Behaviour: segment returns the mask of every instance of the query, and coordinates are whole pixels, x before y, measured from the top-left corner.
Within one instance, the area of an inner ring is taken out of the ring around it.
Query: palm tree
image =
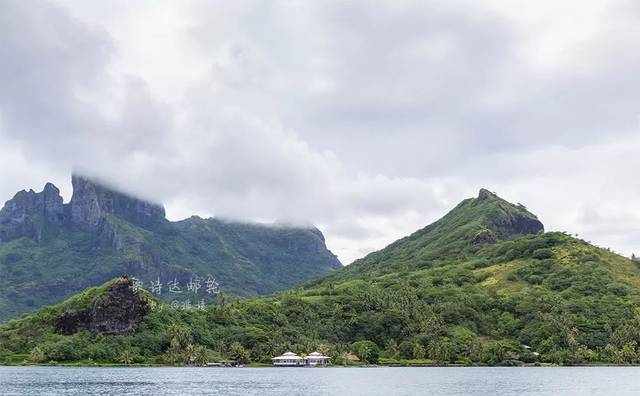
[[[245,348],[238,342],[231,343],[229,357],[237,363],[241,364],[245,364],[249,362],[249,354]]]
[[[193,365],[194,364],[196,359],[197,349],[193,344],[188,344],[185,349],[184,352],[184,360],[185,364],[189,365]]]
[[[170,341],[171,349],[178,349],[187,345],[191,340],[191,335],[188,329],[185,327],[176,323],[172,323],[168,328],[166,333]]]
[[[133,363],[133,354],[130,349],[127,349],[123,350],[118,359],[122,364],[129,365]]]
[[[200,366],[206,366],[208,362],[208,352],[206,348],[200,345],[197,345],[195,350],[194,353],[194,363]]]
[[[47,357],[45,353],[40,347],[37,346],[31,351],[30,356],[30,361],[34,363],[41,363],[45,361]]]
[[[327,356],[330,354],[331,350],[330,346],[326,344],[319,344],[317,347],[317,351],[326,356]]]

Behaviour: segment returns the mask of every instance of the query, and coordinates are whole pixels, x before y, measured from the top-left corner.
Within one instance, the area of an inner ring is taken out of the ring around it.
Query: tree
[[[443,337],[431,343],[429,347],[430,351],[430,356],[434,359],[442,363],[448,362],[452,360],[454,353],[454,347],[452,341],[447,337]]]
[[[128,365],[132,364],[134,359],[133,352],[129,349],[128,348],[123,350],[118,358],[119,362],[123,364]]]
[[[383,350],[383,357],[390,359],[394,359],[398,358],[399,350],[397,342],[393,339],[392,339],[387,342],[384,352]]]
[[[374,342],[367,340],[353,342],[352,347],[356,355],[361,360],[366,363],[371,364],[377,364],[379,360],[379,348]]]
[[[636,352],[636,342],[631,342],[625,344],[622,348],[618,350],[616,354],[614,355],[614,359],[615,363],[620,364],[636,364],[638,361],[638,355]]]
[[[506,349],[503,343],[499,341],[494,341],[492,340],[483,345],[483,362],[493,365],[497,364],[504,360],[506,355]]]
[[[177,323],[173,323],[167,328],[166,335],[169,341],[169,348],[166,357],[171,364],[182,363],[191,364],[192,353],[193,351],[193,345],[191,345],[192,336],[190,330],[186,327]]]
[[[194,365],[196,360],[197,354],[197,350],[196,346],[192,344],[189,344],[185,347],[184,352],[184,363],[188,365]]]
[[[30,361],[34,363],[41,363],[45,362],[47,358],[46,354],[43,350],[43,349],[38,346],[37,346],[32,349],[32,350],[30,354]]]
[[[423,359],[425,356],[425,350],[423,346],[420,343],[416,342],[413,346],[413,358],[416,359]]]
[[[197,365],[202,366],[206,366],[209,361],[208,356],[208,352],[206,348],[200,345],[196,345],[194,353],[194,358],[193,362]]]
[[[401,358],[406,359],[412,359],[413,357],[413,343],[409,341],[403,341],[399,346],[399,351]]]
[[[250,362],[248,351],[238,342],[235,342],[230,345],[229,357],[234,361],[239,364],[245,364]]]
[[[319,344],[317,347],[317,351],[324,355],[329,355],[331,352],[331,348],[329,345],[325,344]]]
[[[495,365],[507,360],[519,360],[521,352],[521,347],[515,340],[502,339],[504,340],[493,340],[483,344],[482,357],[483,362],[488,364]],[[555,356],[551,359],[560,364],[565,364],[571,352],[570,349],[553,348],[551,355]]]
[[[175,350],[183,348],[189,344],[192,338],[189,329],[179,324],[173,323],[168,328],[166,332],[170,342],[170,347]]]

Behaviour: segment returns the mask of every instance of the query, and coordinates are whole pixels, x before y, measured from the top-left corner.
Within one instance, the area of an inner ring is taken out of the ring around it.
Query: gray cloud
[[[68,194],[66,177],[72,168],[82,169],[141,196],[165,202],[174,219],[194,213],[262,221],[281,220],[319,223],[331,246],[346,263],[428,223],[484,185],[537,211],[549,228],[575,231],[627,253],[640,246],[640,232],[636,225],[640,189],[633,170],[638,168],[638,56],[637,7],[629,2],[611,2],[606,9],[593,11],[594,21],[578,41],[571,15],[557,15],[554,23],[523,25],[530,12],[519,15],[501,7],[473,2],[332,2],[167,2],[105,5],[62,0],[57,3],[5,1],[0,4],[0,86],[0,166],[0,193],[8,199],[15,190],[53,180]],[[630,229],[625,235],[614,223]],[[592,4],[580,3],[587,14]]]

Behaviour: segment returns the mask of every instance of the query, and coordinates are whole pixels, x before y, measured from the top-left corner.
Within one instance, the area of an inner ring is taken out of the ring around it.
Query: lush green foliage
[[[463,201],[441,219],[414,233],[393,243],[382,250],[372,253],[348,266],[345,270],[334,274],[334,278],[338,279],[360,275],[381,275],[386,273],[438,266],[458,262],[473,254],[482,243],[473,243],[483,237],[488,240],[511,239],[527,234],[542,231],[543,227],[534,214],[529,213],[523,205],[514,205],[485,190],[481,190],[480,198],[471,198]]]
[[[443,364],[450,363],[503,365],[540,362],[563,364],[584,364],[600,362],[623,364],[640,362],[640,266],[635,262],[562,233],[524,235],[503,235],[487,221],[521,208],[498,205],[501,212],[477,218],[478,211],[491,213],[491,207],[466,201],[436,226],[427,227],[423,233],[407,238],[347,269],[299,288],[270,297],[219,301],[203,310],[184,311],[157,304],[134,334],[116,336],[98,335],[82,332],[69,336],[55,335],[51,319],[74,304],[85,302],[100,290],[90,290],[64,304],[49,308],[0,328],[0,353],[8,363],[24,360],[37,362],[62,361],[181,364],[195,364],[222,359],[269,363],[270,358],[288,350],[304,354],[318,349],[331,356],[334,363],[347,364],[357,359],[363,363],[406,364]],[[476,235],[484,230],[501,236],[496,243],[474,243]]]
[[[109,216],[106,228],[110,235],[80,231],[62,227],[51,230],[40,242],[24,237],[0,245],[0,321],[48,304],[54,303],[83,289],[125,274],[135,277],[147,284],[159,278],[164,282],[176,279],[184,286],[196,275],[202,278],[211,275],[215,277],[224,291],[241,296],[267,294],[290,287],[303,281],[321,276],[341,266],[334,255],[326,249],[322,235],[318,230],[287,227],[272,227],[254,224],[232,223],[211,219],[192,218],[174,223],[164,222],[149,229],[142,228],[115,216]]]

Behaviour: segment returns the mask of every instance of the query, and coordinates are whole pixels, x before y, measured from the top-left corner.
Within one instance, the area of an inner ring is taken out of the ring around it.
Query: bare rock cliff
[[[131,279],[124,277],[119,279],[108,288],[107,293],[94,299],[90,308],[77,311],[67,311],[57,317],[55,324],[56,332],[63,334],[73,334],[82,330],[87,330],[93,333],[110,334],[123,334],[133,331],[136,327],[150,311],[150,306],[147,300],[133,290],[133,283]]]

